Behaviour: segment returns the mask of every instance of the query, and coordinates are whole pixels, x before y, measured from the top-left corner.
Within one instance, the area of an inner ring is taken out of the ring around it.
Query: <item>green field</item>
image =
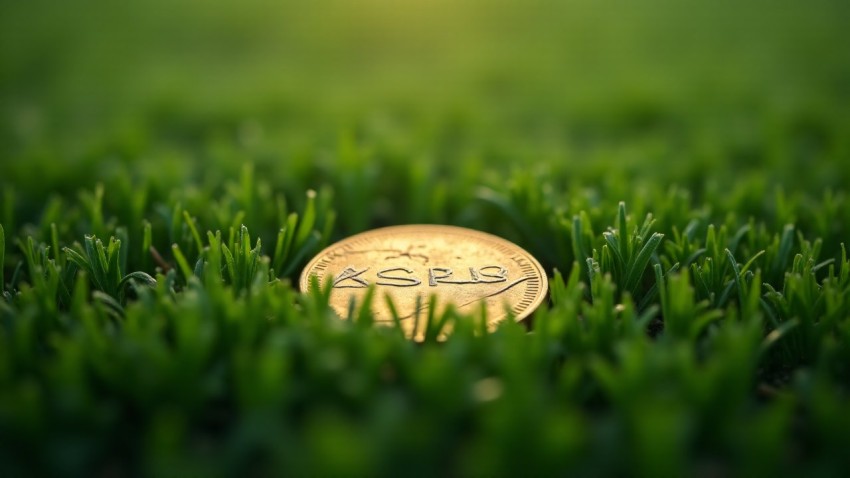
[[[698,476],[847,476],[850,465],[850,230],[850,7],[843,1],[448,1],[127,1],[0,1],[0,476]],[[294,284],[307,260],[332,241],[376,227],[412,223],[457,224],[506,237],[537,256],[550,276],[550,297],[527,324],[505,323],[493,334],[480,333],[481,316],[452,313],[421,317],[429,339],[418,345],[391,327],[373,327],[368,304],[359,304],[351,320],[339,320],[328,306],[328,288],[301,295]],[[456,330],[445,343],[435,339],[446,322]]]

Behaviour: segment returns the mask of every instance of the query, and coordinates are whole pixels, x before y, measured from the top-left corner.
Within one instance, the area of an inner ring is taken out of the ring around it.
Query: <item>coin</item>
[[[306,266],[300,278],[300,287],[303,292],[310,290],[310,277],[316,275],[321,285],[331,275],[330,305],[341,318],[348,318],[352,299],[359,305],[370,286],[375,286],[376,296],[371,305],[376,325],[391,325],[396,321],[383,296],[387,293],[394,305],[401,327],[408,338],[423,340],[425,332],[424,319],[428,314],[429,298],[435,296],[439,308],[451,303],[460,313],[473,314],[486,307],[487,327],[491,332],[501,322],[511,316],[521,322],[543,302],[548,288],[547,276],[538,261],[517,245],[493,235],[465,228],[440,225],[405,225],[381,228],[351,236],[324,249]]]

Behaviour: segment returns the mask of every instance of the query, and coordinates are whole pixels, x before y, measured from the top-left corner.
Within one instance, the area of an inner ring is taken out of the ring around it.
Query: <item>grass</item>
[[[841,477],[850,466],[844,447],[850,435],[850,243],[848,78],[846,7],[828,1],[768,8],[758,2],[686,7],[663,0],[608,9],[585,2],[466,4],[420,2],[400,9],[372,0],[355,9],[343,3],[278,6],[155,2],[125,9],[90,0],[75,10],[36,2],[0,6],[0,471],[1,475],[520,475],[765,476],[783,473]],[[328,306],[328,283],[302,295],[294,284],[304,264],[325,244],[372,227],[409,223],[457,224],[513,239],[540,260],[550,277],[550,297],[525,326],[511,323],[484,335],[480,313],[420,316],[426,339],[421,345],[405,340],[397,327],[374,328],[368,304],[385,301],[378,289],[341,321]],[[455,331],[444,343],[436,339],[446,325]]]

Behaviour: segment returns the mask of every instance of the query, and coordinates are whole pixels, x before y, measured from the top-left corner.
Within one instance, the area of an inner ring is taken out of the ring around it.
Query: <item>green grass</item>
[[[1,3],[0,19],[0,475],[471,475],[842,476],[850,466],[846,445],[850,435],[850,167],[850,62],[847,8],[837,2],[684,4],[666,0],[608,5],[591,2],[412,2],[404,8],[382,0],[287,3],[150,2],[128,6],[88,0],[65,6],[42,1]],[[368,302],[384,302],[379,289],[341,321],[328,306],[328,284],[302,295],[294,285],[304,263],[329,242],[375,227],[409,223],[457,224],[513,239],[540,260],[550,277],[550,298],[525,326],[506,322],[493,334],[482,333],[484,316],[453,313],[422,316],[426,343],[407,342],[396,327],[373,328]],[[455,331],[444,343],[436,339],[447,324]]]

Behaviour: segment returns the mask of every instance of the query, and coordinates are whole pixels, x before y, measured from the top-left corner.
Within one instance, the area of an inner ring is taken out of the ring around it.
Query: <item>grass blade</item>
[[[189,264],[179,247],[176,243],[172,245],[172,251],[175,259],[183,275],[187,283],[192,275],[192,269]]]
[[[652,257],[663,239],[664,235],[659,233],[654,233],[646,243],[632,263],[629,269],[625,282],[624,288],[634,294],[637,285]]]
[[[197,250],[199,255],[203,249],[203,244],[199,233],[194,220],[189,214],[188,211],[184,210],[183,215],[184,220],[187,225],[194,240]]]
[[[119,288],[124,286],[131,280],[150,287],[156,287],[157,283],[156,279],[144,272],[140,271],[135,271],[123,277],[119,283]]]

